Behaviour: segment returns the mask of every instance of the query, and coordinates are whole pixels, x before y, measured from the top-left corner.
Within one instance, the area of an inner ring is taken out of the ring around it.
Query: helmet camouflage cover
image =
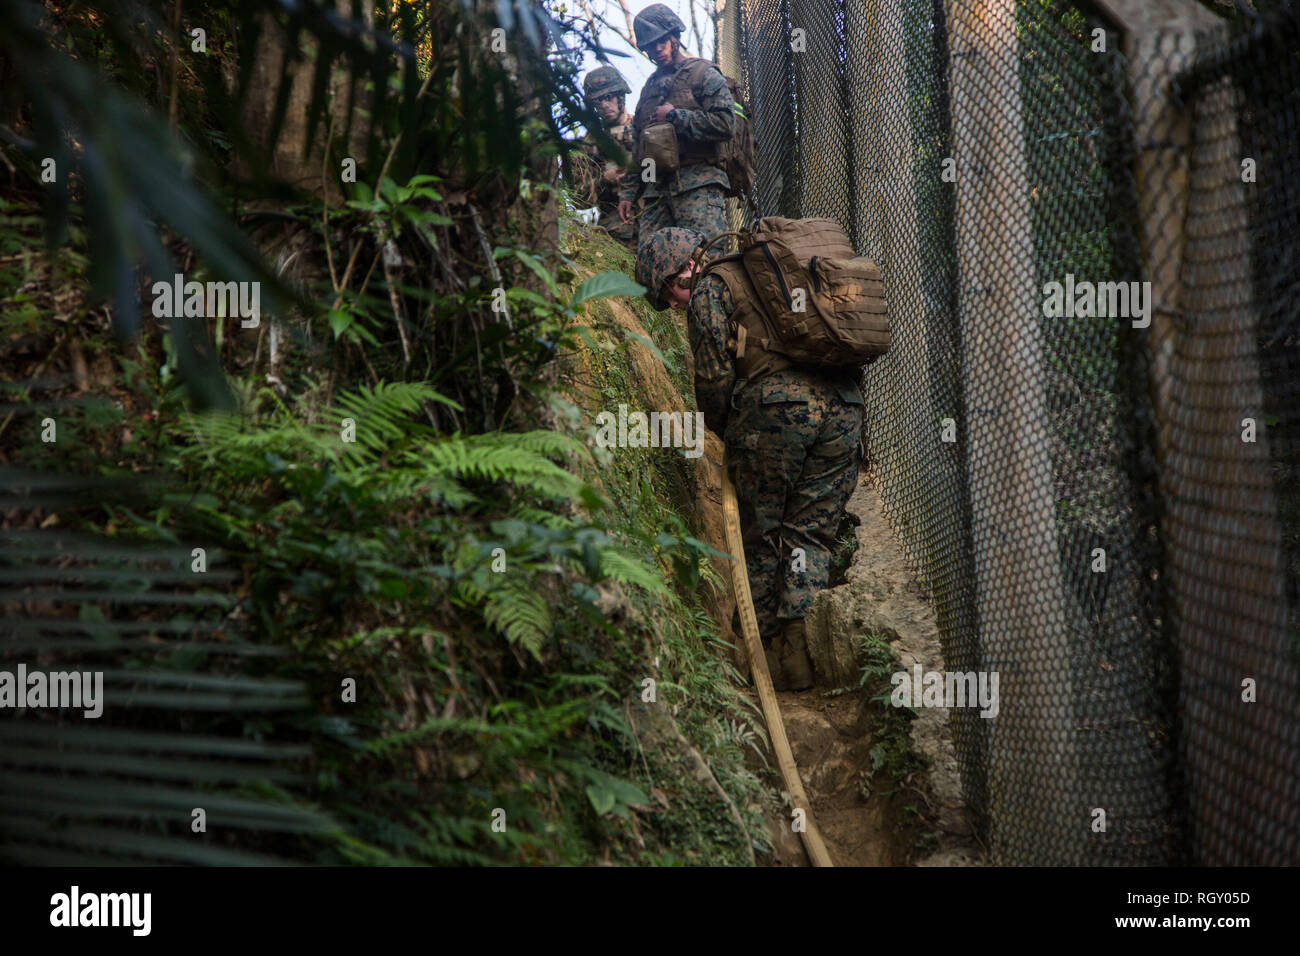
[[[666,36],[673,33],[679,34],[685,31],[685,25],[671,8],[662,3],[655,3],[642,10],[635,18],[633,28],[637,48],[643,50],[649,45],[660,41]]]
[[[665,281],[678,274],[686,264],[696,248],[704,238],[702,234],[679,227],[667,227],[657,231],[646,240],[638,254],[636,272],[637,281],[646,287],[645,297],[655,309],[662,311],[669,305],[659,296]]]
[[[584,97],[589,103],[612,93],[616,93],[625,95],[631,92],[630,88],[622,74],[612,66],[603,65],[588,73],[584,79],[583,87]]]

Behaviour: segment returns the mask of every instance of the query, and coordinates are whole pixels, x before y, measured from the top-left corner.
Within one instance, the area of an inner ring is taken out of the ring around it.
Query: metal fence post
[[[1198,35],[1221,22],[1191,0],[1103,0],[1102,6],[1123,25],[1134,107],[1140,254],[1153,299],[1146,346],[1151,358],[1166,561],[1164,569],[1179,677],[1180,753],[1195,862],[1210,864],[1293,864],[1297,861],[1296,808],[1277,806],[1278,785],[1264,778],[1295,781],[1298,748],[1279,739],[1279,729],[1293,725],[1294,702],[1266,698],[1265,685],[1277,692],[1300,683],[1287,626],[1286,584],[1259,364],[1258,319],[1251,282],[1251,238],[1240,166],[1239,101],[1232,79],[1209,78],[1206,87],[1189,90],[1190,103],[1176,101],[1173,80],[1196,62]],[[1256,678],[1262,695],[1253,705],[1240,700],[1241,679]],[[1292,820],[1286,842],[1275,839],[1285,810]],[[1242,440],[1247,418],[1254,423],[1254,441]]]
[[[738,79],[745,94],[749,108],[748,115],[752,125],[754,121],[753,95],[749,87],[751,81],[742,61],[741,14],[741,0],[718,0],[715,27],[718,66],[723,74]],[[728,230],[738,231],[745,227],[746,205],[742,199],[727,199],[727,214]]]

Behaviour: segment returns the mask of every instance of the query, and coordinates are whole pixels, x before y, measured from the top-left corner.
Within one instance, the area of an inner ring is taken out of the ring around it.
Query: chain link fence
[[[999,673],[1000,713],[983,719],[976,707],[951,710],[968,805],[995,862],[1030,864],[1300,864],[1300,267],[1300,29],[1293,14],[1231,28],[1192,0],[1109,0],[1097,8],[1058,0],[728,0],[719,28],[719,64],[745,84],[758,150],[758,202],[763,215],[830,216],[843,224],[858,251],[881,263],[894,322],[893,350],[866,370],[873,478],[894,528],[933,594],[948,671]]]

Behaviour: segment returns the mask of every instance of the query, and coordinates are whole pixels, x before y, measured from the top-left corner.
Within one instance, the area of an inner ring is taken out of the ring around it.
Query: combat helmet
[[[584,97],[590,104],[603,97],[612,94],[626,95],[631,93],[631,89],[622,74],[612,66],[603,65],[588,73],[584,79],[583,86]]]
[[[685,25],[671,8],[662,3],[656,3],[647,7],[634,18],[633,29],[637,48],[644,51],[650,45],[660,41],[667,35],[675,33],[679,35],[685,31]]]
[[[643,243],[637,257],[636,280],[646,288],[645,297],[656,310],[663,311],[670,306],[660,296],[664,283],[680,272],[704,238],[702,234],[679,227],[667,227],[658,230]]]

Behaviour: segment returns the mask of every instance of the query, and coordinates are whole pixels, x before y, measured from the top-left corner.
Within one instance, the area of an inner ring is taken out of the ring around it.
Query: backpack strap
[[[694,264],[690,289],[693,292],[696,279],[702,276],[702,264],[705,260],[708,250],[721,239],[733,236],[739,237],[739,243],[743,249],[746,244],[746,233],[739,231],[733,231],[718,234],[700,243],[692,255],[691,260]],[[711,261],[718,261],[729,260],[734,255],[725,255]]]
[[[767,319],[759,305],[753,284],[745,268],[741,253],[715,258],[692,281],[697,281],[707,275],[717,275],[726,284],[734,306],[732,314],[728,317],[727,338],[735,361],[738,378],[754,381],[776,371],[790,367],[795,364],[772,348],[777,341],[769,328]]]

